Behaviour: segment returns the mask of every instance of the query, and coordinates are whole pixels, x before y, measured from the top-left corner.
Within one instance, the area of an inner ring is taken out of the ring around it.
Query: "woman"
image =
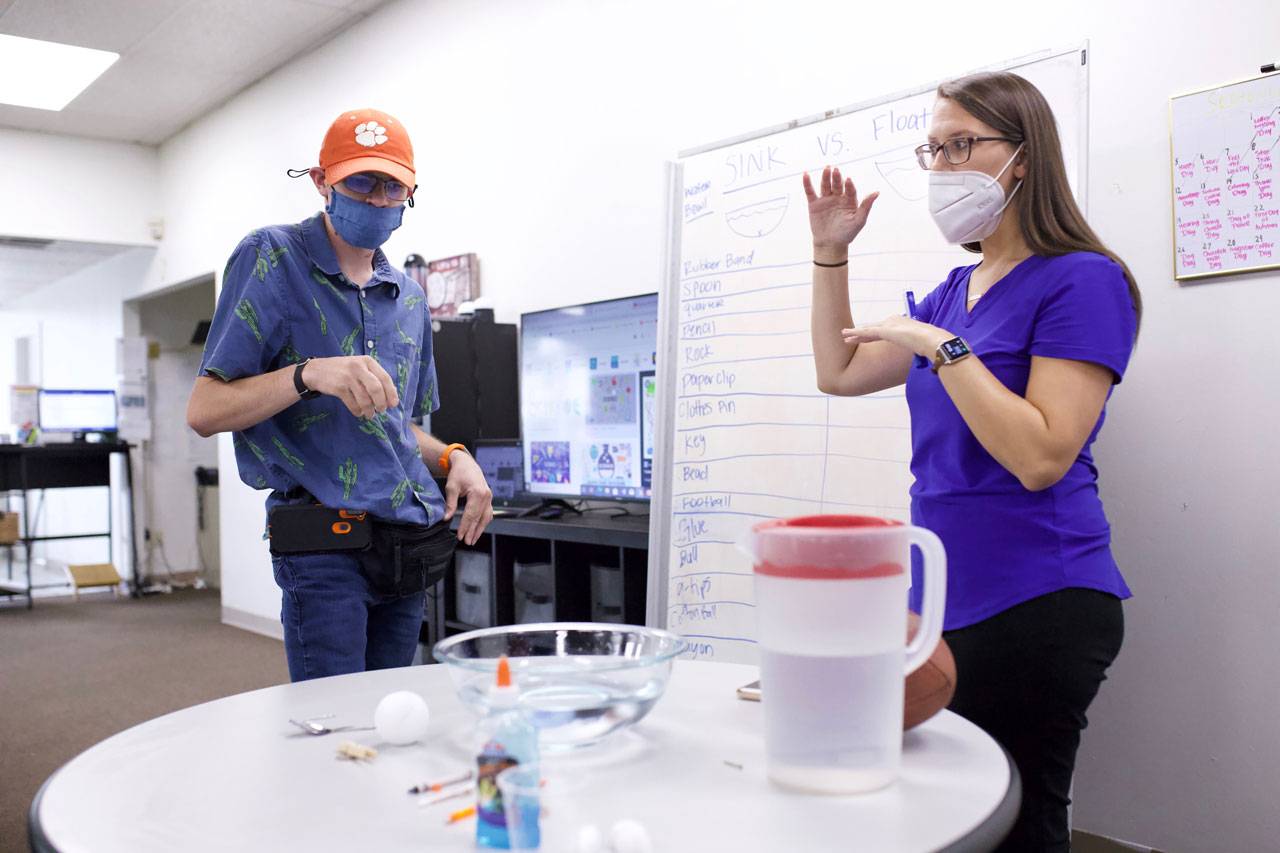
[[[981,726],[1010,752],[1023,778],[1022,809],[1004,850],[1069,850],[1067,808],[1074,761],[1087,709],[1123,641],[1122,599],[1131,596],[1110,553],[1110,531],[1098,495],[1091,446],[1103,422],[1105,403],[1126,369],[1142,307],[1133,276],[1085,223],[1068,186],[1053,114],[1038,89],[1011,73],[982,73],[939,86],[927,144],[916,150],[922,167],[929,170],[930,209],[945,238],[983,256],[978,264],[953,270],[910,316],[854,327],[848,292],[849,245],[867,222],[877,193],[860,202],[853,183],[828,166],[818,189],[804,176],[814,242],[813,344],[820,390],[839,395],[863,395],[905,383],[912,424],[912,521],[937,533],[946,545],[949,564],[945,638],[957,660],[958,688],[950,708]],[[913,585],[913,609],[918,609],[919,583]]]

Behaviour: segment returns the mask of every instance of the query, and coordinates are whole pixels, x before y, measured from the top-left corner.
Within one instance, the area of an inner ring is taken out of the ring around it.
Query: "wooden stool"
[[[119,585],[123,581],[112,563],[100,563],[98,564],[82,564],[68,565],[68,571],[72,580],[74,597],[78,602],[80,589],[89,587],[108,586],[112,587],[113,598],[119,596]]]

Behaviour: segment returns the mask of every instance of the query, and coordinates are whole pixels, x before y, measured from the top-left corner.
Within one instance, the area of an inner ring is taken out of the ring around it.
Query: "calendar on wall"
[[[1186,280],[1280,268],[1280,200],[1277,195],[1278,172],[1275,164],[1280,155],[1280,74],[1272,74],[1171,97],[1170,117],[1175,279]]]

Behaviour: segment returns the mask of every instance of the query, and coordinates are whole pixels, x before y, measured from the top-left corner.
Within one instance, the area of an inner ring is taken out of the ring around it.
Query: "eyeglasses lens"
[[[965,138],[954,138],[946,141],[943,145],[943,152],[947,162],[953,165],[961,165],[969,161],[971,154],[971,144],[969,139]]]
[[[346,178],[343,183],[349,190],[363,195],[372,194],[380,183],[387,198],[394,201],[403,201],[409,197],[409,187],[398,181],[390,179],[383,180],[371,175],[360,173],[356,173]]]

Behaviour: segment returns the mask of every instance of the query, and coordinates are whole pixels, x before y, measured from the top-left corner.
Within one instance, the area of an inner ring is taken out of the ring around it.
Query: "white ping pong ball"
[[[380,701],[374,713],[374,724],[377,734],[386,742],[400,745],[412,743],[422,738],[428,729],[429,711],[427,704],[421,696],[411,691],[397,691],[389,694]]]
[[[632,819],[625,819],[614,823],[610,833],[610,846],[613,853],[652,853],[652,844],[648,833],[642,823]]]

